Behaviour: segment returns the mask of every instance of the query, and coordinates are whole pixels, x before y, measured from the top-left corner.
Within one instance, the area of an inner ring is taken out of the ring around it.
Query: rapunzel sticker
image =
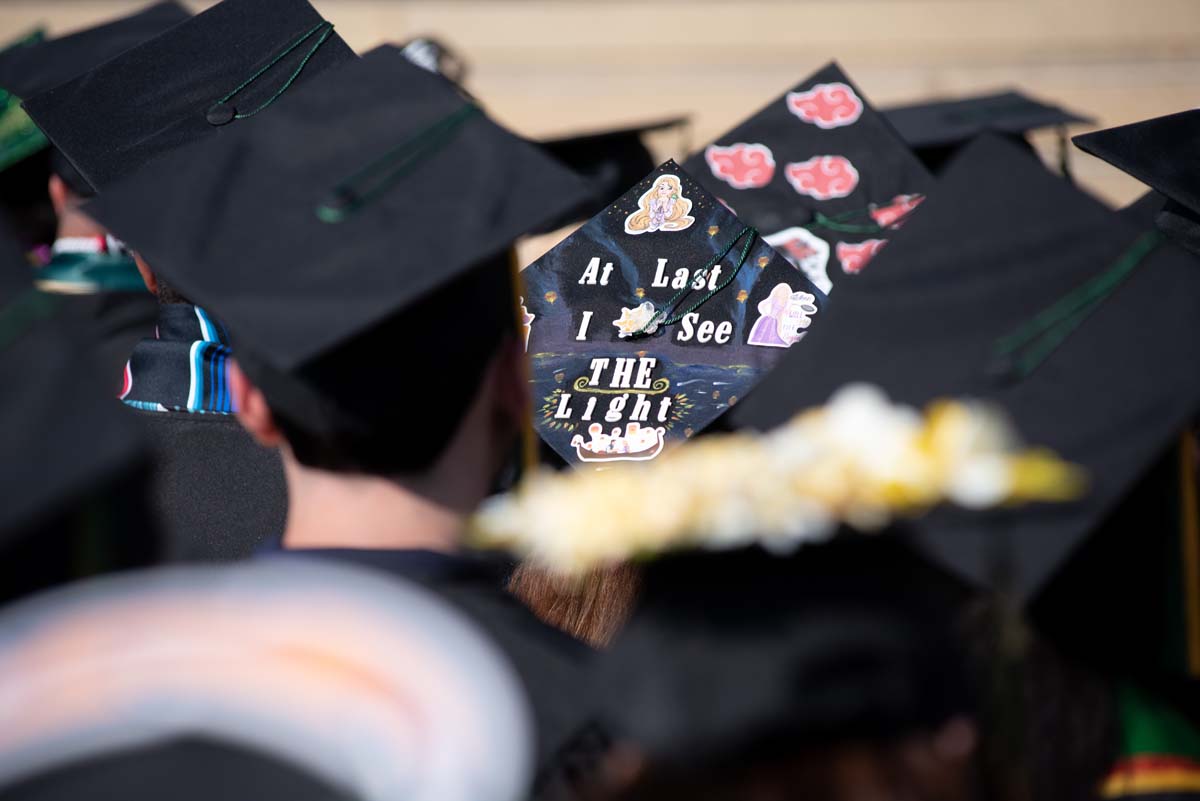
[[[811,316],[818,312],[815,295],[801,291],[793,291],[788,283],[780,283],[775,286],[767,298],[758,304],[759,317],[754,324],[748,337],[747,344],[756,346],[786,348],[800,340],[812,321]]]
[[[681,231],[687,229],[695,222],[695,218],[689,215],[692,208],[692,201],[684,197],[680,179],[674,174],[661,174],[648,191],[643,194],[638,201],[638,209],[627,217],[624,224],[625,233],[633,235],[659,231]]]

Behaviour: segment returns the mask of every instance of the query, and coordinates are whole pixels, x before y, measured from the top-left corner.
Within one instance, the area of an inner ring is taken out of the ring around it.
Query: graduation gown
[[[143,422],[152,455],[149,503],[162,537],[164,562],[230,561],[250,556],[263,541],[283,530],[286,518],[286,487],[279,452],[259,446],[232,416],[178,413],[164,413],[130,410]]]
[[[323,558],[356,564],[422,584],[454,605],[481,627],[508,658],[527,692],[537,732],[537,768],[533,797],[544,799],[573,798],[594,772],[599,758],[609,745],[607,736],[598,723],[598,708],[591,685],[591,662],[595,652],[588,646],[539,620],[533,613],[505,590],[509,566],[474,556],[447,554],[418,550],[315,549],[289,550],[267,547],[264,558]]]

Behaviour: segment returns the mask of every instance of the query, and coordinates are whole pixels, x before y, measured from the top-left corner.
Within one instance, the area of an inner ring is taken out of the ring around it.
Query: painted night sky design
[[[755,237],[743,264],[736,266],[750,235],[736,216],[669,160],[523,272],[525,307],[532,317],[527,348],[532,363],[535,428],[569,464],[652,459],[675,442],[697,434],[751,389],[820,316],[826,296],[760,238]],[[712,292],[718,290],[681,321],[659,326],[652,336],[623,336],[615,322],[624,321],[626,333],[639,331],[653,312],[685,312]],[[732,244],[732,248],[696,290],[697,272]]]

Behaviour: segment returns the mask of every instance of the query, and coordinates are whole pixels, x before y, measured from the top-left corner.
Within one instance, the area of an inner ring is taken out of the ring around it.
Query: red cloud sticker
[[[881,227],[888,227],[899,224],[904,218],[924,200],[924,195],[897,195],[888,205],[878,206],[872,204],[869,213],[873,220]]]
[[[789,110],[806,123],[814,124],[823,129],[831,129],[854,124],[860,117],[864,108],[864,104],[851,87],[843,82],[817,84],[807,92],[791,92],[787,94],[786,103]]]
[[[736,143],[726,147],[711,145],[705,150],[705,159],[714,176],[739,189],[760,188],[767,185],[774,175],[776,165],[771,150],[763,144]]]
[[[854,274],[859,273],[888,242],[884,239],[869,239],[857,244],[840,242],[836,246],[836,254],[845,273]]]
[[[820,200],[846,197],[854,191],[859,181],[859,173],[849,160],[841,156],[824,155],[811,158],[804,162],[787,164],[784,175],[798,193]]]

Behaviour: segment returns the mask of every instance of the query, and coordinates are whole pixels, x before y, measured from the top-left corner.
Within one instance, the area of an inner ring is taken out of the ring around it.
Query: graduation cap
[[[886,241],[888,232],[915,208],[933,180],[907,146],[836,64],[829,64],[688,159],[683,165],[704,187],[760,232],[768,242],[805,273],[822,292],[828,293],[841,276],[859,273]]]
[[[304,801],[383,801],[400,798],[428,801],[509,801],[527,793],[532,775],[532,727],[522,686],[494,645],[448,604],[416,585],[318,560],[272,558],[238,565],[159,569],[78,584],[4,611],[0,658],[6,674],[5,736],[0,746],[0,793],[7,799],[86,798],[113,799],[300,799]]]
[[[471,400],[502,333],[517,331],[510,250],[513,239],[582,196],[581,180],[534,147],[495,124],[448,82],[409,63],[396,48],[382,47],[341,69],[324,74],[235,135],[217,137],[202,150],[177,154],[136,174],[88,206],[88,212],[137,250],[172,286],[223,319],[243,368],[265,393],[277,418],[325,443],[356,441],[365,453],[345,456],[356,469],[414,470],[427,465],[445,446]]]
[[[1060,163],[1064,175],[1069,175],[1068,152],[1066,147],[1065,126],[1078,123],[1092,124],[1092,120],[1052,104],[1046,104],[1017,90],[957,99],[924,101],[883,110],[883,115],[931,171],[940,172],[950,158],[969,141],[986,131],[1002,135],[1032,152],[1032,148],[1025,137],[1030,132],[1043,128],[1056,127],[1060,134]]]
[[[935,513],[913,524],[916,542],[960,575],[987,585],[1004,572],[1006,586],[1024,600],[1035,596],[1115,507],[1192,418],[1200,400],[1200,376],[1185,367],[1200,358],[1200,319],[1194,314],[1200,280],[1193,259],[1126,221],[1026,157],[1019,149],[998,137],[985,134],[952,163],[922,210],[896,234],[869,275],[843,296],[813,333],[730,416],[733,425],[768,428],[850,380],[874,381],[901,401],[920,404],[934,397],[966,394],[995,402],[1009,414],[1022,435],[1087,469],[1093,491],[1075,503],[958,519],[951,513]]]
[[[4,138],[13,144],[1,145],[6,155],[0,157],[0,169],[7,158],[16,157],[48,145],[44,135],[19,107],[20,99],[31,97],[54,87],[161,33],[192,16],[185,8],[175,2],[163,2],[151,6],[137,13],[49,40],[39,37],[24,46],[9,48],[0,54],[0,89],[9,94],[7,102],[13,105],[13,114],[24,116],[24,126],[4,129],[15,133]],[[75,193],[87,197],[91,189],[60,152],[54,151],[48,155],[51,171],[61,177]],[[47,176],[42,170],[36,181],[44,185]],[[31,130],[28,138],[20,134],[26,126]]]
[[[20,107],[21,97],[7,85],[14,79],[4,73],[5,66],[25,51],[32,49],[45,39],[44,30],[37,29],[4,46],[0,53],[0,133],[0,171],[5,170],[46,147],[48,143],[43,134]],[[6,175],[6,182],[12,179]]]
[[[643,567],[645,582],[633,620],[605,656],[619,725],[615,734],[631,736],[653,754],[687,758],[789,756],[794,746],[896,737],[938,724],[963,708],[963,679],[926,634],[925,617],[948,627],[965,595],[964,586],[900,541],[908,520],[940,504],[956,504],[982,515],[987,508],[1071,497],[1081,489],[1077,471],[1043,450],[1023,448],[1002,416],[974,402],[942,401],[923,412],[891,402],[874,388],[860,385],[841,389],[821,408],[806,409],[770,433],[721,433],[676,448],[650,463],[612,465],[602,471],[544,471],[510,493],[490,498],[468,524],[474,543],[504,549],[545,570],[569,577],[632,559]]]
[[[0,212],[13,235],[19,237],[21,246],[28,250],[52,240],[55,229],[55,217],[46,186],[50,173],[47,139],[20,107],[20,98],[8,91],[0,83],[0,177]],[[37,29],[0,48],[0,62],[11,51],[31,46],[44,40],[44,31]]]
[[[540,141],[539,145],[554,158],[591,181],[594,188],[594,197],[575,209],[567,210],[552,228],[592,217],[656,167],[658,163],[646,143],[645,136],[689,126],[689,117],[676,117],[614,130],[586,132]]]
[[[954,716],[971,715],[974,705],[963,651],[951,628],[965,594],[942,573],[892,535],[867,538],[854,533],[783,556],[755,547],[719,552],[689,551],[655,560],[645,567],[638,607],[629,623],[598,662],[598,677],[613,733],[660,763],[714,778],[709,771],[795,756],[805,748],[825,748],[846,742],[880,742],[938,728]]]
[[[16,247],[5,240],[0,271],[0,373],[8,377],[4,393],[0,394],[0,413],[6,422],[0,434],[0,478],[6,488],[5,501],[0,507],[0,600],[6,600],[79,576],[147,563],[157,554],[140,489],[144,454],[137,430],[113,398],[104,395],[87,347],[81,345],[68,313],[55,299],[32,288],[28,265]]]
[[[1085,152],[1104,160],[1148,185],[1165,199],[1154,216],[1155,225],[1178,244],[1200,256],[1200,159],[1195,152],[1195,143],[1200,134],[1200,110],[1190,110],[1174,114],[1077,136],[1072,141]]]
[[[97,191],[158,155],[204,138],[218,130],[254,116],[320,72],[354,60],[354,53],[306,0],[226,0],[56,87],[25,99],[24,109]]]
[[[803,337],[825,303],[824,294],[682,168],[670,160],[651,172],[560,244],[523,271],[526,348],[531,357],[535,427],[547,443],[571,465],[650,460],[666,447],[695,435],[735,405]]]
[[[42,39],[26,46],[9,49],[0,54],[0,86],[18,98],[27,99],[38,95],[90,70],[129,49],[157,36],[192,16],[187,9],[176,2],[160,2],[133,14],[52,39]]]

